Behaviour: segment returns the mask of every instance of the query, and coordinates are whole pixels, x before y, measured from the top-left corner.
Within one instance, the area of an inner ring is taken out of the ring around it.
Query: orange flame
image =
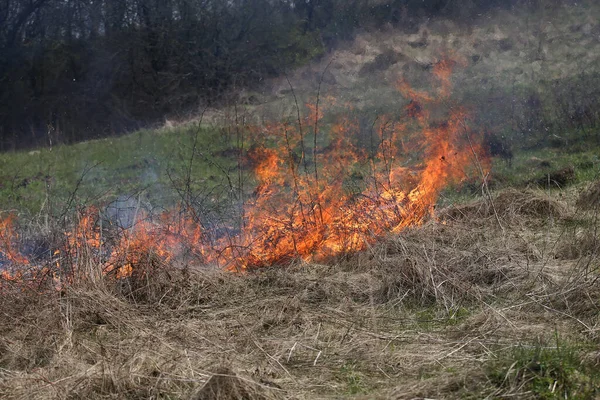
[[[0,220],[0,255],[4,257],[9,261],[16,264],[27,265],[29,262],[27,258],[21,255],[15,247],[15,243],[18,239],[18,234],[15,232],[14,227],[15,216],[11,214],[5,218]]]
[[[423,223],[432,213],[440,191],[450,183],[459,182],[467,177],[475,156],[483,160],[485,152],[468,127],[466,110],[453,106],[443,121],[432,121],[430,107],[447,103],[451,92],[451,73],[457,62],[445,59],[434,66],[433,75],[439,82],[438,94],[414,90],[404,81],[398,81],[397,88],[410,102],[405,108],[401,122],[389,116],[381,117],[370,133],[370,148],[361,147],[354,138],[364,135],[358,122],[350,117],[342,117],[328,129],[328,138],[321,134],[315,124],[323,121],[323,112],[335,99],[324,99],[319,106],[308,105],[309,114],[297,124],[274,124],[249,129],[255,143],[246,154],[256,176],[257,186],[252,196],[243,206],[243,219],[238,227],[231,227],[229,235],[215,237],[203,231],[195,218],[184,218],[187,209],[164,213],[157,222],[140,214],[133,228],[123,231],[117,241],[109,245],[96,222],[99,210],[91,208],[82,214],[76,227],[66,234],[66,250],[54,254],[59,258],[69,257],[75,266],[82,257],[89,257],[106,274],[118,278],[148,273],[156,262],[169,263],[185,250],[210,263],[235,271],[279,263],[298,258],[305,260],[322,260],[332,256],[362,250],[383,236]],[[14,249],[15,236],[10,217],[0,222],[0,253],[14,263],[28,265],[29,261]],[[6,280],[20,279],[3,271]],[[64,268],[56,261],[56,270]],[[69,271],[71,277],[76,276],[76,271]]]

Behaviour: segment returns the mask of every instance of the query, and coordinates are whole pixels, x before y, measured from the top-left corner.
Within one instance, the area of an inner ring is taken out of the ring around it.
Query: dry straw
[[[597,277],[598,257],[594,249],[559,258],[559,244],[575,246],[585,232],[592,234],[596,226],[592,222],[572,233],[564,227],[583,218],[568,200],[549,192],[506,190],[490,200],[481,200],[439,211],[437,218],[356,254],[348,254],[321,265],[298,262],[237,275],[203,268],[159,264],[151,257],[146,258],[151,273],[96,285],[85,280],[60,292],[24,290],[10,285],[0,298],[0,397],[8,399],[85,399],[127,398],[242,399],[383,398],[459,398],[467,393],[502,397],[504,389],[490,383],[484,367],[515,346],[526,345],[531,338],[551,338],[557,334],[597,343],[600,287]],[[507,393],[527,398],[525,391],[517,393]],[[495,212],[504,226],[500,229]]]

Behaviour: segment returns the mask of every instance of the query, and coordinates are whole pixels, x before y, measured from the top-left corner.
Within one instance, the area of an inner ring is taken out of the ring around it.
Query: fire
[[[280,140],[277,145],[264,148],[262,162],[256,169],[260,189],[245,208],[244,230],[235,244],[237,249],[245,249],[233,265],[236,269],[268,265],[289,259],[319,260],[342,253],[362,250],[384,235],[399,232],[409,226],[421,224],[433,211],[433,207],[441,190],[450,183],[464,180],[472,163],[474,154],[481,153],[481,149],[466,126],[467,113],[459,108],[451,109],[445,121],[432,124],[429,107],[448,100],[451,88],[451,73],[456,62],[444,60],[434,66],[434,76],[441,86],[437,95],[413,90],[404,80],[397,83],[400,92],[412,100],[405,110],[410,122],[399,122],[384,118],[377,128],[377,149],[373,156],[350,140],[360,134],[358,123],[348,118],[343,118],[330,129],[330,143],[319,152],[314,147],[312,159],[305,151],[308,143],[290,144],[289,140]],[[279,133],[285,131],[286,137],[303,138],[306,134],[300,126],[277,127]],[[409,152],[422,153],[423,161],[420,165],[409,167],[405,154]],[[352,170],[361,176],[360,191],[350,192],[347,184],[352,182]],[[271,126],[260,133],[260,137],[277,137]],[[305,126],[310,123],[311,118],[322,119],[313,105]]]
[[[55,271],[65,273],[65,260],[72,268],[65,274],[74,280],[82,264],[93,264],[105,275],[118,279],[150,273],[152,269],[173,262],[184,251],[200,259],[203,263],[214,264],[234,272],[299,259],[316,262],[341,254],[363,250],[386,235],[400,232],[410,226],[418,226],[431,216],[440,191],[449,184],[459,182],[468,176],[475,158],[485,159],[481,145],[468,127],[466,110],[452,106],[443,119],[432,120],[431,108],[447,103],[451,92],[451,73],[457,62],[444,59],[433,67],[433,74],[439,88],[436,94],[415,90],[402,80],[396,84],[403,97],[411,100],[398,118],[383,115],[370,133],[369,146],[354,139],[364,134],[357,120],[345,116],[326,128],[328,136],[321,132],[325,109],[336,101],[328,97],[313,105],[307,105],[308,115],[302,120],[249,128],[254,145],[246,153],[256,180],[255,189],[243,205],[242,219],[237,226],[228,227],[228,235],[219,235],[203,230],[192,209],[179,209],[165,213],[157,220],[139,214],[133,227],[121,231],[116,240],[104,237],[98,222],[100,213],[95,207],[84,211],[72,231],[65,233],[65,248],[56,251]],[[16,237],[10,217],[0,222],[0,253],[14,264],[31,265],[14,247]],[[22,277],[2,270],[3,280],[17,280]],[[69,282],[53,274],[55,287]]]
[[[0,256],[2,256],[13,263],[23,265],[27,265],[29,262],[27,258],[21,255],[15,246],[15,242],[18,241],[18,235],[15,231],[14,226],[15,216],[11,214],[4,218],[0,218]]]

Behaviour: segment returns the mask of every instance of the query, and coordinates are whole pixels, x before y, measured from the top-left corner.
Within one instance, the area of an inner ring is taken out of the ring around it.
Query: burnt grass
[[[438,210],[437,216],[422,226],[409,229],[361,253],[343,256],[322,265],[297,261],[237,275],[200,266],[162,265],[150,274],[118,280],[97,277],[59,290],[47,291],[10,283],[4,285],[0,301],[0,397],[4,399],[289,399],[340,398],[388,399],[441,398],[594,398],[600,394],[598,334],[600,292],[597,206],[579,207],[591,193],[580,188],[568,191],[504,190],[492,196]]]

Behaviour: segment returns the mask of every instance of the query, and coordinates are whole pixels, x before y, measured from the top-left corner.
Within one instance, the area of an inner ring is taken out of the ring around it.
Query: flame
[[[452,70],[461,61],[443,60],[433,66],[433,76],[438,83],[437,93],[414,90],[403,80],[398,81],[397,88],[410,102],[404,109],[400,119],[382,115],[370,133],[370,146],[360,146],[354,138],[364,135],[358,121],[348,116],[342,117],[328,127],[326,137],[318,128],[324,121],[324,113],[336,101],[330,97],[308,106],[308,115],[302,120],[248,128],[253,144],[247,152],[248,163],[253,168],[257,188],[243,206],[243,216],[238,226],[228,227],[228,234],[219,236],[203,229],[192,210],[180,208],[163,214],[156,220],[140,212],[133,227],[122,231],[114,241],[104,237],[98,223],[99,209],[90,208],[81,213],[78,222],[72,230],[65,233],[65,248],[55,250],[52,278],[57,289],[74,280],[80,267],[86,263],[96,265],[104,275],[120,279],[131,276],[142,276],[175,260],[186,251],[206,262],[233,271],[237,271],[299,259],[317,261],[341,254],[363,250],[384,236],[421,224],[434,213],[434,207],[441,190],[449,184],[459,182],[469,175],[475,157],[486,162],[482,146],[468,126],[468,113],[461,107],[451,107],[444,119],[433,121],[430,109],[449,103]],[[13,218],[0,221],[0,253],[14,264],[31,265],[14,247],[17,237],[12,227]],[[1,271],[5,281],[19,280],[24,276]],[[66,264],[71,265],[67,280],[62,277]]]
[[[11,214],[0,220],[0,255],[15,264],[27,265],[29,262],[27,258],[20,254],[15,245],[19,237],[14,228],[15,215]]]
[[[360,133],[357,121],[344,117],[331,128],[330,143],[319,153],[313,148],[313,160],[308,159],[303,147],[300,152],[287,140],[261,150],[262,161],[255,170],[260,185],[255,198],[246,205],[244,230],[235,244],[239,256],[225,264],[236,269],[268,265],[290,259],[319,260],[342,253],[362,250],[383,235],[399,232],[409,226],[421,224],[433,211],[433,207],[441,190],[447,185],[465,178],[476,154],[483,152],[466,125],[467,111],[457,107],[451,109],[445,122],[432,123],[429,107],[447,101],[451,91],[451,73],[457,62],[444,60],[434,65],[433,74],[440,84],[437,95],[412,89],[405,81],[398,82],[398,88],[403,95],[411,100],[404,113],[412,122],[396,122],[385,117],[377,127],[377,150],[374,157],[357,148],[351,139]],[[362,168],[363,182],[359,192],[350,193],[345,185],[351,178],[351,170]],[[407,152],[422,152],[423,160],[420,166],[409,167],[405,156]],[[286,137],[304,137],[300,127],[280,126],[277,131],[286,131]],[[312,118],[321,119],[313,105],[306,123]],[[262,133],[264,137],[274,137],[271,125]],[[290,162],[290,154],[298,154],[299,163]],[[301,164],[309,167],[303,174]],[[408,146],[405,141],[418,143]]]

